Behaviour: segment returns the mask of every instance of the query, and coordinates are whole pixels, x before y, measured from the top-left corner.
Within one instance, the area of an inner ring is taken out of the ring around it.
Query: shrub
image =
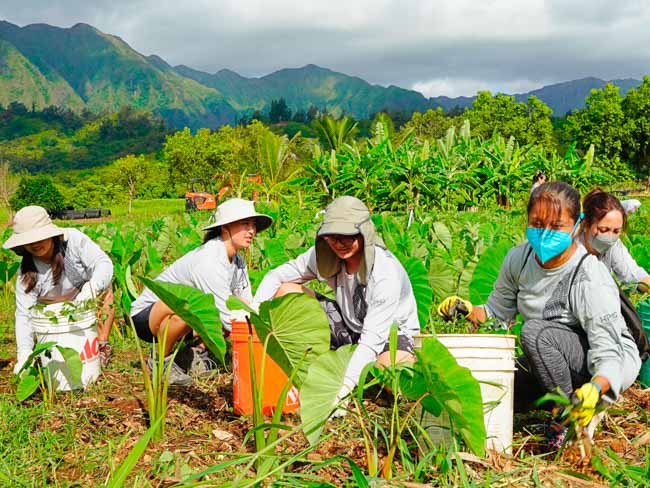
[[[44,175],[38,176],[27,176],[22,178],[16,192],[10,201],[12,209],[17,210],[26,206],[33,205],[38,205],[43,207],[50,212],[63,209],[65,205],[64,197],[54,184],[52,178]]]

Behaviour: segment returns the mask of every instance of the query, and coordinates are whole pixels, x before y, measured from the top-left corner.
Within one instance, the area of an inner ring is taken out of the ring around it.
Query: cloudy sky
[[[285,67],[297,67],[311,63],[361,77],[372,83],[413,88],[429,96],[474,95],[479,88],[510,93],[527,91],[550,83],[591,76],[607,79],[637,77],[650,73],[650,0],[642,0],[373,0],[327,0],[294,2],[286,0],[76,0],[0,0],[0,18],[19,25],[41,22],[64,27],[83,22],[120,37],[142,54],[157,54],[173,65],[182,64],[209,72],[230,68],[245,76],[260,76]]]

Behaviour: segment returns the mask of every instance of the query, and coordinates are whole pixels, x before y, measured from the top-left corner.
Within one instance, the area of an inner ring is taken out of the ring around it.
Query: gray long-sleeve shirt
[[[334,291],[346,325],[353,331],[361,334],[358,345],[351,359],[345,374],[344,385],[351,389],[355,386],[364,367],[375,360],[384,348],[389,338],[391,324],[398,323],[398,333],[411,338],[420,332],[416,303],[409,278],[401,263],[388,251],[375,245],[375,263],[366,289],[367,315],[361,324],[354,314],[353,297],[355,286],[355,275],[348,275],[344,266],[336,276],[326,280],[318,275],[315,248],[313,247],[296,258],[268,272],[258,287],[254,300],[255,304],[271,299],[275,294],[282,283],[289,282],[301,284],[316,279],[327,282]]]
[[[599,260],[624,284],[632,284],[640,282],[641,280],[650,276],[645,269],[638,265],[622,241],[619,238],[614,245],[603,254],[599,256]]]
[[[235,295],[251,303],[252,299],[251,286],[245,262],[239,254],[235,254],[232,261],[229,260],[224,242],[219,238],[215,238],[184,255],[163,271],[155,280],[186,285],[214,295],[215,307],[219,310],[222,323],[226,330],[230,330],[231,313],[226,306],[226,301],[230,295]],[[149,306],[160,300],[150,289],[146,288],[132,305],[130,316],[134,316]]]
[[[90,282],[94,290],[98,292],[107,289],[110,285],[113,274],[113,265],[107,254],[87,236],[77,229],[67,228],[64,232],[66,247],[64,259],[64,268],[57,287],[53,284],[52,267],[48,264],[36,259],[34,261],[38,274],[36,285],[30,293],[26,293],[22,280],[22,274],[18,273],[16,284],[16,301],[15,324],[17,351],[18,359],[26,358],[31,352],[34,345],[33,332],[29,318],[29,309],[35,305],[39,296],[57,296],[68,293],[74,289],[80,290],[86,282]]]
[[[527,242],[511,249],[504,260],[497,280],[485,306],[488,316],[507,322],[513,321],[517,313],[521,314],[524,320],[542,319],[585,330],[589,344],[588,367],[591,374],[606,377],[610,384],[609,400],[613,400],[634,382],[640,368],[640,360],[637,348],[621,314],[617,287],[605,266],[593,256],[587,257],[582,264],[569,291],[571,279],[580,260],[588,251],[580,244],[570,260],[555,269],[544,269],[536,260]]]

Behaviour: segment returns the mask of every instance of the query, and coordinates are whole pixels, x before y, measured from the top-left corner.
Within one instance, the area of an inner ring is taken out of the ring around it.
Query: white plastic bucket
[[[515,342],[516,336],[495,334],[440,334],[435,337],[447,348],[461,366],[468,368],[474,377],[479,381],[484,408],[484,419],[487,435],[486,448],[510,454],[512,450],[514,375],[515,367]],[[449,440],[448,419],[443,415],[437,418],[425,412],[422,416],[422,426],[426,426],[433,442],[445,443]],[[433,336],[422,335],[415,337],[415,348],[421,347],[422,339]]]
[[[70,372],[61,355],[56,347],[51,348],[51,358],[47,358],[45,354],[41,354],[41,364],[47,367],[56,383],[58,391],[68,391],[74,389],[83,389],[89,384],[95,382],[101,373],[96,322],[96,310],[91,310],[75,313],[72,322],[69,317],[60,314],[64,304],[59,303],[49,305],[42,311],[34,312],[29,316],[38,344],[52,341],[61,346],[71,348],[79,352],[83,367],[80,384],[70,380]],[[53,315],[45,316],[46,312],[53,312]]]

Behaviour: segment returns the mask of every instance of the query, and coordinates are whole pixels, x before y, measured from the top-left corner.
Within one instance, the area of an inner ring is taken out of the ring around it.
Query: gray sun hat
[[[272,225],[273,219],[267,215],[258,213],[255,209],[252,201],[236,198],[232,198],[220,204],[213,215],[214,223],[203,228],[204,231],[220,228],[222,226],[240,220],[251,218],[255,218],[256,222],[256,228],[257,232],[261,232]]]
[[[336,199],[327,207],[321,226],[318,231],[315,247],[318,272],[324,278],[331,278],[341,271],[341,261],[323,238],[324,236],[333,234],[350,236],[362,234],[364,243],[363,256],[358,274],[360,283],[366,286],[374,265],[375,255],[375,246],[386,249],[384,242],[378,234],[370,217],[370,212],[364,203],[355,197],[349,196],[343,196]]]
[[[12,249],[53,237],[65,234],[65,230],[53,224],[47,212],[43,207],[37,206],[28,206],[19,210],[15,215],[11,226],[14,232],[3,245],[3,249]]]

